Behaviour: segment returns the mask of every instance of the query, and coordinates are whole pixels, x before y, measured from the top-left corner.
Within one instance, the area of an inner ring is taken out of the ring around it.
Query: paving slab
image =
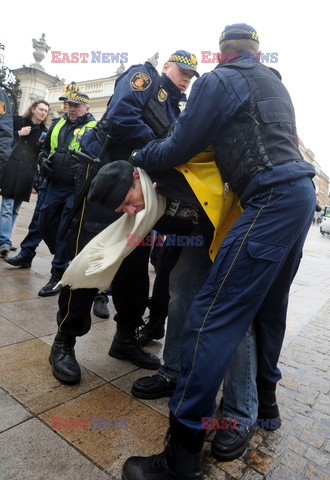
[[[62,480],[66,479],[75,480],[107,480],[113,478],[101,470],[61,438],[53,431],[37,419],[31,419],[24,423],[2,433],[0,437],[0,478],[4,480]]]
[[[0,385],[16,399],[34,413],[38,414],[55,406],[80,395],[85,392],[91,390],[104,383],[104,380],[82,367],[82,380],[79,384],[73,385],[66,385],[61,383],[53,377],[48,359],[50,349],[48,345],[37,339],[36,339],[9,346],[0,348]]]
[[[23,407],[7,393],[2,389],[0,389],[0,432],[4,431],[32,417],[32,415]]]
[[[127,457],[135,454],[142,455],[149,455],[163,449],[163,441],[168,422],[166,418],[151,409],[147,408],[138,401],[121,391],[113,385],[104,385],[46,412],[40,416],[49,424],[58,428],[57,432],[81,450],[84,454],[113,475],[114,480],[121,479],[121,466]],[[79,419],[78,428],[72,428],[72,419]]]

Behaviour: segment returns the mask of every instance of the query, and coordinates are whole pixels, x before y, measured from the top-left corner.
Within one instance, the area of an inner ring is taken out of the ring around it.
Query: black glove
[[[46,158],[48,159],[43,160],[41,164],[41,171],[42,175],[49,179],[51,179],[54,177],[55,173],[52,167],[52,161],[50,158]]]

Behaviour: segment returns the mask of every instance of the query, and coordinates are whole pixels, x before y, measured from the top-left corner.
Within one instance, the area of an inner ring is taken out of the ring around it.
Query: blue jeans
[[[11,239],[12,231],[15,222],[22,202],[9,198],[4,198],[3,196],[2,201],[0,215],[0,248],[8,247],[8,250],[12,245]]]
[[[241,342],[231,359],[225,372],[223,387],[223,400],[222,417],[234,419],[238,420],[238,425],[245,426],[253,425],[258,417],[258,399],[256,378],[257,376],[257,339],[255,325],[253,322],[248,329]]]
[[[170,299],[168,313],[168,322],[163,357],[164,363],[159,370],[159,375],[171,381],[177,381],[181,371],[181,364],[182,336],[183,328],[190,306],[201,287],[211,267],[212,263],[209,257],[207,245],[191,247],[184,247],[180,257],[170,276]],[[257,366],[256,336],[254,327],[250,327],[232,358],[225,375],[223,397],[223,416],[227,418],[233,418],[244,424],[249,423],[253,424],[257,418],[258,406],[256,380]]]

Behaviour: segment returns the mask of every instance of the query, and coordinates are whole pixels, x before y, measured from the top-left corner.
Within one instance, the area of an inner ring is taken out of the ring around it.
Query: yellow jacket
[[[189,184],[208,217],[214,227],[214,236],[209,251],[209,256],[213,262],[225,236],[240,215],[242,210],[237,197],[234,193],[226,190],[220,173],[215,163],[213,149],[209,146],[207,149],[191,159],[185,164],[175,168],[182,173]]]

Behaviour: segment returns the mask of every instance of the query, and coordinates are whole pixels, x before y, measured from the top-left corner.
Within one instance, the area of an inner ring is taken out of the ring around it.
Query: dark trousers
[[[228,363],[251,323],[255,319],[258,338],[259,359],[258,372],[259,378],[275,383],[282,377],[277,365],[284,337],[287,305],[290,286],[298,267],[301,257],[303,245],[315,211],[315,190],[309,176],[293,181],[270,187],[259,193],[254,195],[246,202],[245,209],[224,240],[204,285],[192,304],[184,326],[182,348],[182,373],[170,402],[170,409],[180,422],[193,429],[201,429],[201,417],[212,417],[214,413],[216,396]]]
[[[40,219],[39,224],[40,232],[51,253],[54,254],[54,258],[52,262],[53,268],[63,271],[66,269],[69,261],[69,254],[68,254],[66,241],[58,241],[58,234],[61,230],[72,208],[74,201],[74,194],[73,187],[67,186],[61,186],[50,181],[48,182],[47,191],[43,203],[40,209]]]
[[[115,319],[118,324],[118,328],[129,331],[133,334],[135,330],[142,322],[142,318],[148,302],[149,286],[148,264],[150,251],[150,247],[144,246],[139,246],[124,260],[112,282],[112,299],[118,315],[117,314]],[[59,298],[59,310],[57,316],[57,322],[62,333],[72,336],[81,336],[87,333],[91,326],[91,316],[90,314],[94,298],[97,293],[97,289],[79,289],[73,290],[66,286],[61,291]]]
[[[42,240],[39,227],[40,215],[40,210],[45,198],[46,193],[47,189],[47,181],[44,181],[38,190],[38,195],[37,200],[32,218],[30,224],[28,228],[28,233],[20,245],[21,249],[20,253],[26,258],[33,259],[36,254],[36,250]]]

